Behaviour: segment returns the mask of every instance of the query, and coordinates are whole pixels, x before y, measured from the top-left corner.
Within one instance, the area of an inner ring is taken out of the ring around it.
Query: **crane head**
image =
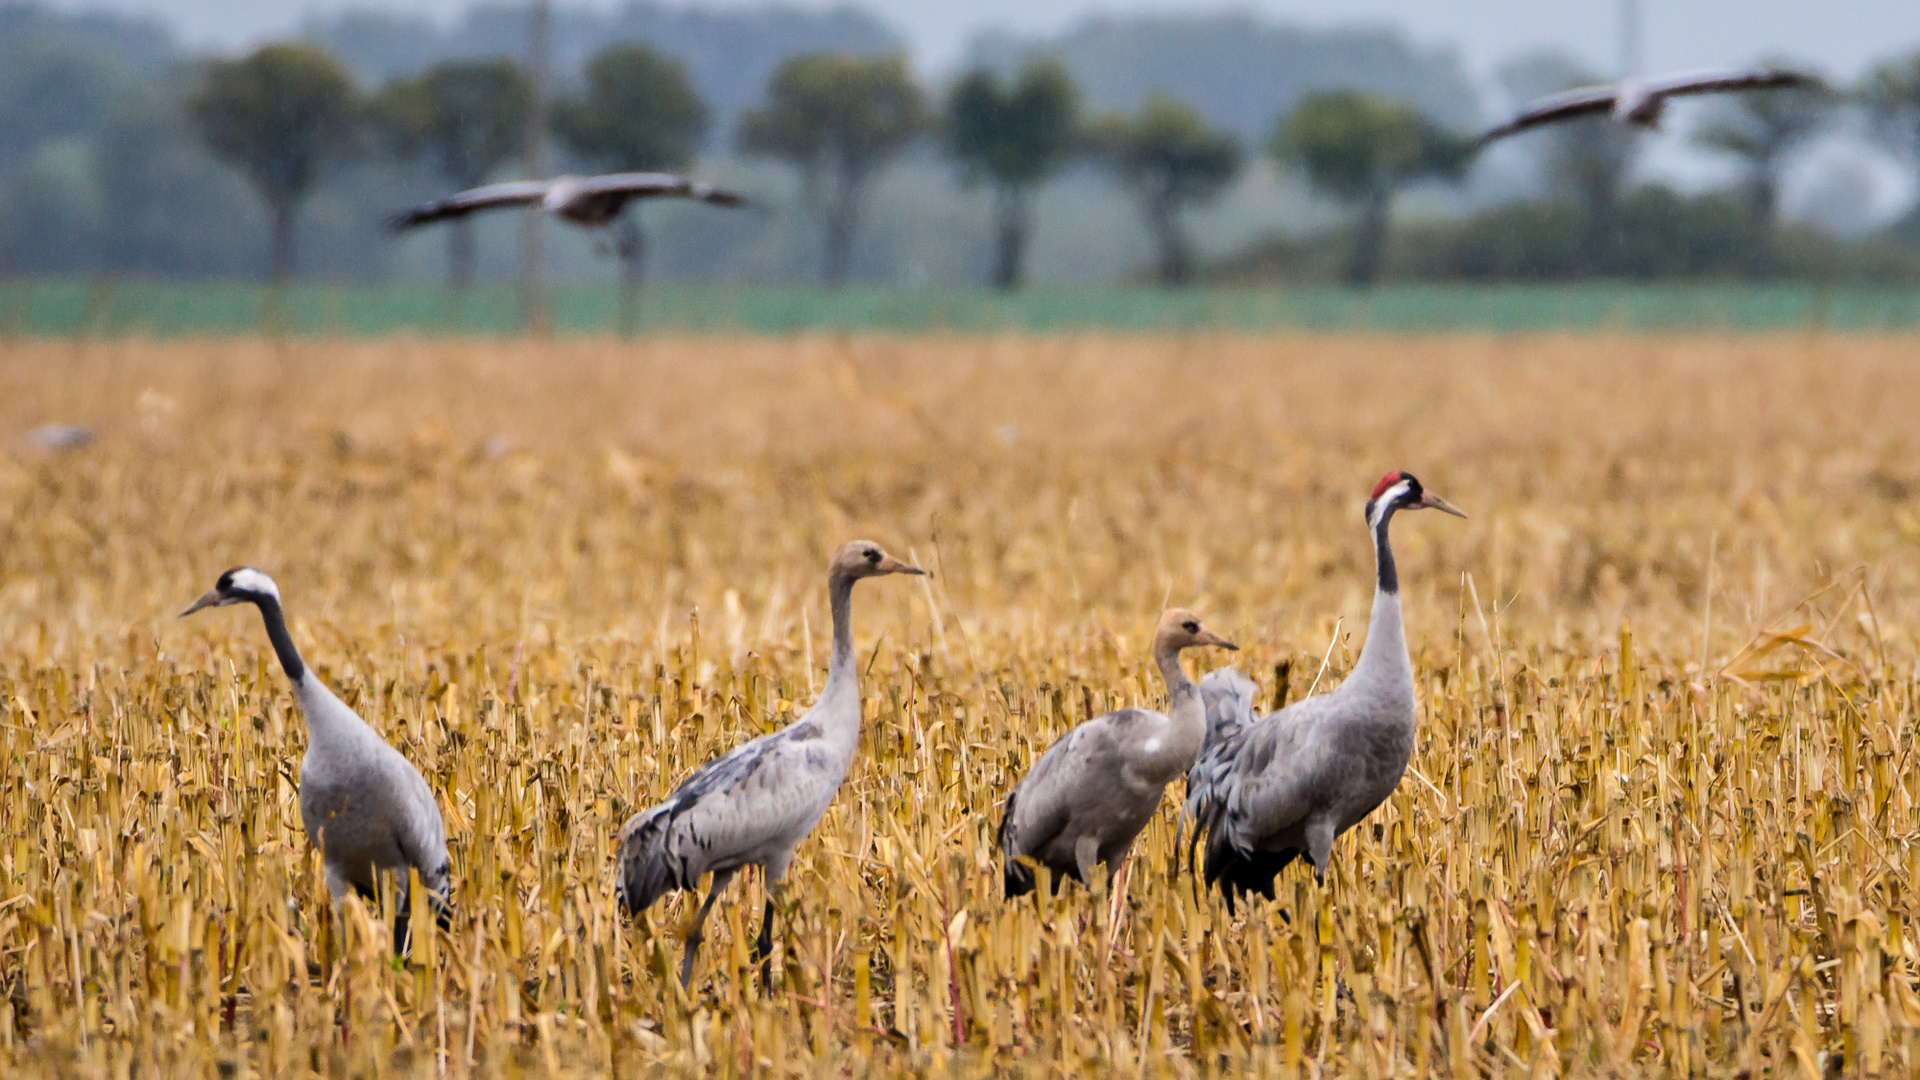
[[[1394,471],[1386,474],[1376,486],[1366,506],[1366,517],[1370,524],[1377,523],[1386,510],[1436,509],[1465,519],[1465,513],[1437,495],[1425,490],[1417,478],[1405,471]]]
[[[899,573],[922,575],[927,572],[888,555],[877,543],[857,539],[842,545],[836,550],[830,563],[830,574],[835,577],[844,577],[854,579]]]
[[[191,606],[181,613],[182,618],[205,608],[227,606],[239,603],[258,603],[268,598],[278,604],[280,596],[276,583],[268,575],[254,568],[242,566],[229,569],[221,574],[214,588],[201,596]]]
[[[1162,614],[1155,635],[1155,653],[1167,650],[1175,651],[1196,646],[1216,646],[1237,652],[1237,646],[1206,629],[1192,612],[1178,608],[1170,608]]]

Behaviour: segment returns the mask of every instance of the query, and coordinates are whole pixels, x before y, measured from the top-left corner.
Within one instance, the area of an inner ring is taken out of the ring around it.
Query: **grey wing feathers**
[[[759,768],[778,732],[749,742],[696,770],[663,802],[633,816],[621,829],[618,856],[621,877],[616,890],[623,906],[632,913],[644,909],[670,890],[696,887],[701,870],[694,865],[696,838],[685,835],[687,830],[675,827],[704,800],[733,788]]]
[[[1752,71],[1696,71],[1652,81],[1647,84],[1648,93],[1661,96],[1682,96],[1705,93],[1815,85],[1817,80],[1805,74],[1792,71],[1771,69]]]
[[[708,184],[694,183],[675,175],[660,173],[619,173],[590,178],[580,183],[579,190],[584,194],[623,194],[640,198],[667,196],[681,196],[719,205],[735,205],[746,201],[736,193],[713,188]]]
[[[1487,131],[1478,137],[1477,144],[1482,145],[1536,126],[1575,116],[1610,111],[1617,96],[1613,86],[1601,86],[1574,89],[1545,97],[1531,104],[1511,120]]]
[[[392,231],[403,231],[408,228],[467,215],[477,211],[503,206],[528,204],[540,201],[548,191],[548,184],[540,181],[521,181],[482,186],[419,205],[394,215],[388,222]]]
[[[1018,856],[1029,856],[1047,846],[1072,820],[1071,794],[1076,783],[1082,779],[1082,759],[1111,748],[1111,733],[1105,726],[1121,715],[1137,710],[1123,710],[1086,721],[1065,733],[1044,752],[1008,798],[997,839],[1003,855],[1004,882],[1009,899],[1035,888],[1033,871],[1018,862]]]
[[[1206,713],[1206,732],[1201,751],[1188,771],[1185,816],[1195,821],[1196,833],[1206,830],[1211,806],[1220,790],[1221,772],[1231,760],[1228,744],[1253,721],[1254,699],[1258,691],[1257,684],[1236,669],[1222,668],[1208,674],[1199,682]]]

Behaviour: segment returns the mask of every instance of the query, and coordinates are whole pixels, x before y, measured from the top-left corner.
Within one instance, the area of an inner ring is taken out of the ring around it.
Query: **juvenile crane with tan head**
[[[1395,790],[1410,760],[1416,725],[1415,685],[1402,622],[1398,576],[1389,542],[1389,524],[1396,511],[1431,508],[1465,518],[1465,514],[1425,488],[1410,473],[1390,472],[1378,483],[1364,511],[1376,554],[1377,580],[1367,637],[1355,667],[1335,691],[1305,699],[1258,720],[1252,718],[1252,684],[1231,669],[1214,672],[1202,681],[1208,711],[1206,743],[1188,774],[1187,810],[1206,837],[1205,878],[1220,885],[1231,909],[1237,894],[1250,891],[1273,899],[1275,876],[1298,856],[1308,857],[1322,883],[1335,839],[1363,819]]]
[[[1186,610],[1170,609],[1160,618],[1151,651],[1169,693],[1168,714],[1137,708],[1122,709],[1085,721],[1054,742],[1007,799],[997,838],[1004,862],[1004,888],[1009,899],[1035,889],[1035,872],[1020,860],[1030,859],[1050,868],[1055,889],[1066,877],[1090,884],[1095,865],[1106,864],[1110,882],[1124,861],[1135,839],[1158,810],[1166,785],[1192,765],[1206,735],[1206,712],[1199,689],[1186,676],[1178,655],[1186,648],[1211,645],[1233,650],[1235,646],[1203,628],[1196,616]]]
[[[844,780],[858,744],[862,710],[850,623],[852,588],[860,578],[926,572],[891,557],[871,541],[853,541],[838,548],[830,561],[828,580],[833,639],[828,677],[816,704],[786,728],[751,741],[692,773],[666,800],[631,817],[619,831],[617,892],[626,911],[637,914],[671,890],[695,890],[704,874],[713,874],[710,889],[687,930],[681,978],[688,985],[707,916],[715,901],[741,867],[760,866],[768,891],[754,958],[765,961],[771,952],[775,899],[797,847],[815,828]]]
[[[298,792],[302,823],[311,843],[321,849],[327,885],[336,906],[349,888],[372,901],[390,873],[399,889],[394,939],[395,953],[405,953],[409,940],[407,871],[417,871],[443,928],[449,924],[450,866],[443,821],[433,794],[417,769],[326,687],[303,663],[288,632],[276,583],[259,569],[239,567],[223,572],[215,586],[182,613],[182,618],[206,608],[248,603],[259,609],[270,641],[290,682],[308,729],[309,743],[302,762]]]

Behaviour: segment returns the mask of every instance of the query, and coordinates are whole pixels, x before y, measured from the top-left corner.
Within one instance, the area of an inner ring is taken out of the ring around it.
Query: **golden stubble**
[[[1892,1075],[1920,1066],[1914,904],[1917,512],[1914,338],[1759,337],[694,337],[640,341],[10,341],[0,355],[0,1060],[18,1075],[978,1074],[1549,1075]],[[1381,472],[1404,467],[1473,516],[1402,515],[1394,532],[1423,707],[1412,770],[1390,802],[1340,843],[1324,894],[1299,870],[1235,918],[1186,871],[1171,798],[1136,849],[1119,913],[1071,888],[1052,900],[1003,905],[991,838],[1000,799],[1050,740],[1089,714],[1162,697],[1143,648],[1163,602],[1191,607],[1233,641],[1265,704],[1336,684],[1359,652],[1372,584],[1360,504]],[[748,960],[760,885],[744,879],[718,908],[690,995],[671,978],[688,896],[622,920],[609,874],[614,829],[701,762],[804,711],[826,662],[825,557],[861,535],[938,575],[863,583],[855,607],[867,726],[848,784],[798,858],[771,988]],[[451,830],[458,912],[452,928],[398,963],[358,902],[334,919],[294,801],[305,730],[250,609],[172,615],[239,562],[274,573],[308,663],[429,776]],[[97,440],[64,454],[34,449],[27,433],[51,421],[88,424]]]

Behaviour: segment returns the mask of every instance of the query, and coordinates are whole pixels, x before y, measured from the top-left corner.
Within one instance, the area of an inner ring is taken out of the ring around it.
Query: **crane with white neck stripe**
[[[1381,804],[1396,788],[1411,758],[1417,717],[1413,671],[1404,636],[1397,572],[1389,542],[1389,524],[1396,511],[1431,508],[1465,518],[1465,514],[1425,488],[1411,473],[1390,472],[1378,483],[1364,511],[1376,554],[1377,580],[1367,638],[1353,670],[1336,690],[1305,699],[1256,721],[1252,714],[1252,683],[1230,668],[1210,673],[1201,683],[1208,710],[1207,741],[1188,775],[1187,811],[1207,838],[1204,870],[1207,884],[1219,883],[1231,909],[1237,894],[1251,891],[1273,899],[1275,876],[1298,856],[1308,857],[1323,883],[1334,840]]]
[[[409,942],[407,871],[418,872],[442,928],[449,924],[451,872],[443,820],[432,792],[418,770],[333,693],[306,667],[288,632],[277,585],[269,575],[250,567],[236,567],[221,574],[215,586],[182,613],[181,618],[206,608],[250,603],[260,611],[271,643],[292,686],[308,729],[309,743],[302,762],[298,792],[302,823],[310,841],[321,849],[328,889],[336,907],[349,888],[374,901],[387,874],[398,874],[399,900],[394,933],[394,952],[406,953]]]

